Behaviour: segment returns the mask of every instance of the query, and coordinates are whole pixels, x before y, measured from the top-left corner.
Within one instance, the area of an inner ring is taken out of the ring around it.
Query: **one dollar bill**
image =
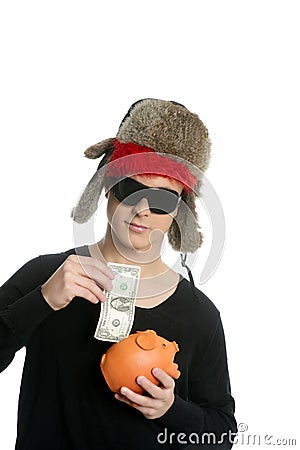
[[[112,280],[113,286],[111,291],[104,291],[107,300],[101,304],[101,309],[100,316],[95,333],[94,337],[99,340],[115,342],[119,341],[129,335],[132,328],[135,314],[135,303],[140,275],[140,267],[129,265],[113,263],[108,263],[108,265],[113,271],[116,277]]]

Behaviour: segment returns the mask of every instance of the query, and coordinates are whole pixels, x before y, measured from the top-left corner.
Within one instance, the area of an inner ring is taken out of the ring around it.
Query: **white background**
[[[214,302],[221,312],[226,335],[232,389],[236,402],[236,421],[248,424],[248,434],[272,435],[276,438],[299,438],[296,412],[299,375],[296,362],[300,351],[295,339],[298,325],[299,183],[299,20],[296,1],[181,1],[173,0],[131,1],[1,1],[0,10],[1,72],[0,117],[1,175],[0,179],[1,207],[1,284],[26,261],[39,254],[63,251],[73,246],[72,224],[69,213],[98,164],[83,157],[85,147],[116,134],[118,125],[131,103],[141,98],[152,97],[179,101],[198,114],[208,127],[213,145],[212,160],[207,175],[217,192],[225,211],[227,236],[224,255],[216,272],[201,288]],[[0,376],[0,449],[9,450],[14,448],[18,394],[24,353],[20,351],[10,366]],[[253,448],[240,442],[235,448]]]

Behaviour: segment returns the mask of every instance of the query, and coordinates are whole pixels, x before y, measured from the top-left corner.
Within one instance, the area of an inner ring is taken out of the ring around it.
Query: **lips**
[[[138,224],[138,223],[133,222],[127,223],[129,222],[126,222],[129,227],[132,231],[139,232],[144,232],[148,230],[149,230],[149,228],[143,225]]]

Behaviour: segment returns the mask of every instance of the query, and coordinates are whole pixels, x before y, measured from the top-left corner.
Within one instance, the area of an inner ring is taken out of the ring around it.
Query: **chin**
[[[137,251],[144,252],[151,250],[153,244],[148,239],[144,237],[144,238],[137,236],[133,235],[133,237],[130,232],[129,235],[129,246],[133,249]]]
[[[132,243],[132,248],[136,251],[145,253],[151,251],[152,247],[152,246],[153,245],[149,244],[146,246],[145,246],[138,244]]]
[[[160,252],[162,244],[162,240],[161,239],[157,240],[150,240],[148,239],[143,241],[137,237],[135,236],[131,237],[130,235],[130,241],[131,245],[135,251],[143,253],[147,253],[148,251],[150,259],[152,260],[153,256],[157,257],[157,255],[161,253]]]
[[[133,252],[131,251],[145,252],[149,251],[153,245],[149,241],[149,239],[142,239],[137,236],[130,236],[131,233],[125,232],[120,233],[115,230],[112,234],[113,241],[115,246],[118,251],[126,257],[125,253],[126,251]]]

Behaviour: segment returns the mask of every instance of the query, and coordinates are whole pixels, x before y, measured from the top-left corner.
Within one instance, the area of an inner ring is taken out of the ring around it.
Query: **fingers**
[[[94,294],[93,294],[91,290],[78,285],[75,290],[77,292],[74,292],[74,296],[79,297],[81,297],[95,304],[99,303],[100,298]]]
[[[78,263],[77,273],[81,276],[87,279],[91,279],[100,286],[104,289],[108,290],[108,291],[112,289],[113,285],[112,284],[112,280],[106,275],[98,269],[92,266],[86,265],[82,266]]]
[[[154,398],[163,398],[165,394],[165,390],[173,390],[175,385],[174,379],[161,369],[157,368],[152,369],[152,373],[157,379],[161,383],[159,387],[153,383],[147,378],[143,376],[139,376],[137,379],[137,383],[148,393]]]
[[[174,401],[175,397],[173,389],[168,389],[162,388],[155,386],[158,390],[157,392],[159,392],[158,397],[150,397],[143,395],[138,394],[125,387],[121,387],[121,393],[115,394],[115,398],[120,401],[125,403],[139,411],[148,419],[153,419],[161,417],[172,405]]]
[[[101,288],[97,285],[95,281],[87,277],[82,276],[79,280],[76,281],[75,285],[74,294],[77,296],[85,298],[93,303],[98,303],[99,301],[103,302],[107,299]],[[86,293],[86,295],[81,295],[84,291],[88,292],[88,297]]]
[[[124,386],[121,388],[120,393],[115,394],[115,398],[134,407],[143,413],[146,417],[153,418],[153,415],[161,414],[161,411],[168,409],[174,400],[174,391],[175,383],[172,377],[171,377],[161,369],[155,368],[152,372],[155,377],[161,382],[160,386],[157,386],[144,376],[139,376],[137,379],[137,383],[151,396],[147,396],[138,394]]]
[[[108,266],[103,262],[96,258],[77,255],[72,255],[77,259],[77,263],[79,263],[84,269],[89,267],[99,271],[109,278],[110,280],[114,279],[114,274],[111,268]]]
[[[128,405],[136,408],[140,406],[141,405],[137,405],[139,404],[133,402],[128,399],[127,398],[126,396],[119,393],[116,393],[115,396],[116,399],[124,403],[128,404]]]
[[[157,380],[160,381],[160,382],[164,388],[169,389],[173,389],[175,385],[174,379],[170,376],[163,370],[159,368],[154,368],[152,371],[152,373]]]
[[[115,393],[115,398],[125,403],[138,409],[141,408],[146,407],[148,408],[153,406],[153,401],[154,400],[149,397],[135,393],[135,392],[125,387],[122,387],[120,393]]]
[[[107,290],[112,290],[112,279],[114,278],[114,274],[110,267],[95,258],[73,255],[71,255],[66,263],[72,266],[66,268],[74,273],[75,272],[82,277],[94,280],[98,285]]]

